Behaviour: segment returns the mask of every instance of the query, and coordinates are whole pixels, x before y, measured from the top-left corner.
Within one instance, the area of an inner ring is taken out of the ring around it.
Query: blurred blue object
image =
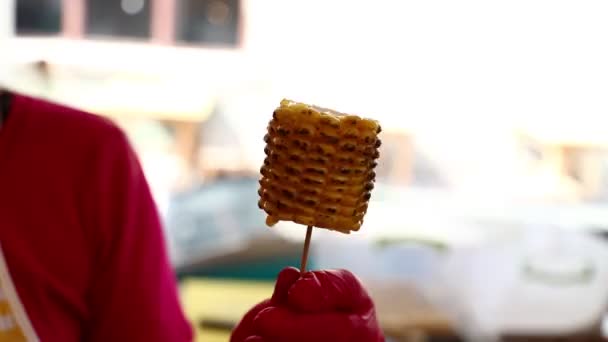
[[[256,207],[257,199],[257,181],[252,178],[238,178],[234,179],[223,179],[202,185],[187,192],[178,195],[172,199],[167,219],[167,228],[173,243],[175,243],[180,255],[188,255],[200,253],[206,247],[210,248],[216,246],[219,241],[232,241],[236,238],[241,239],[258,231],[263,227],[264,221],[263,213]]]
[[[195,275],[235,278],[273,279],[282,267],[299,264],[300,244],[287,242],[272,230],[265,227],[265,215],[257,206],[257,177],[222,177],[174,197],[171,202],[166,223],[172,261],[180,276]]]

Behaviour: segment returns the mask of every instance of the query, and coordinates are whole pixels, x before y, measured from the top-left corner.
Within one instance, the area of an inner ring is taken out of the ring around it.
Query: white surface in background
[[[452,252],[446,262],[442,280],[450,286],[441,298],[450,300],[437,303],[445,308],[457,324],[469,334],[479,331],[497,335],[505,332],[528,335],[539,334],[557,335],[571,333],[587,328],[601,319],[608,297],[608,247],[605,242],[578,234],[533,228],[528,235],[498,244],[487,244],[476,248],[462,249]],[[523,271],[524,261],[538,254],[550,257],[551,262],[559,263],[560,258],[571,260],[587,259],[593,262],[596,271],[590,281],[563,285],[535,280],[525,275]]]
[[[489,187],[484,193],[470,193],[466,191],[454,191],[449,189],[416,187],[392,188],[386,196],[383,189],[387,185],[378,185],[374,192],[361,230],[351,234],[345,238],[358,238],[370,240],[386,238],[399,238],[420,239],[440,242],[453,246],[469,246],[489,241],[513,238],[525,231],[528,226],[560,226],[567,230],[578,231],[592,229],[608,230],[608,203],[551,203],[496,196]],[[301,241],[304,236],[303,226],[281,221],[274,229],[282,236],[290,240]],[[324,236],[343,235],[323,229],[315,229],[313,239]]]
[[[3,41],[8,38],[13,36],[14,32],[14,24],[15,22],[13,13],[14,13],[15,4],[15,0],[3,0],[0,4],[0,41]]]
[[[14,33],[14,12],[15,0],[4,0],[0,2],[0,51],[2,52],[0,58],[0,86],[6,81],[10,58],[7,58],[10,51],[7,46]]]
[[[179,158],[173,155],[149,153],[143,152],[140,156],[142,167],[148,181],[154,199],[158,208],[160,214],[163,220],[167,217],[168,212],[173,189],[179,178],[180,174],[180,162]]]
[[[367,281],[398,281],[415,285],[421,288],[432,285],[431,282],[436,273],[440,258],[439,252],[429,247],[417,244],[405,245],[393,245],[382,247],[371,240],[356,236],[348,237],[335,234],[330,235],[321,233],[314,242],[311,256],[316,268],[323,269],[342,268],[347,269]]]

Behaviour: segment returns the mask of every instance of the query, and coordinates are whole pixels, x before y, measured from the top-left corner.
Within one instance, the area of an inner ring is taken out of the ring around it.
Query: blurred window
[[[136,38],[148,38],[150,34],[150,6],[151,0],[87,0],[86,32],[91,35]]]
[[[179,17],[177,21],[178,25],[177,30],[178,40],[190,43],[198,43],[228,45],[235,46],[238,42],[238,30],[240,18],[239,13],[239,0],[178,0],[178,9]]]
[[[28,35],[33,34],[37,35],[58,34],[61,30],[61,0],[16,0],[16,33],[22,35]]]

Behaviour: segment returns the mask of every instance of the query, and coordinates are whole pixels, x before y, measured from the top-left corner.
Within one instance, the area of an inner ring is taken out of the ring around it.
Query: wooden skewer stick
[[[306,236],[304,244],[303,251],[301,259],[301,265],[300,270],[303,275],[306,271],[307,262],[308,258],[309,250],[313,226],[309,225],[307,228]]]

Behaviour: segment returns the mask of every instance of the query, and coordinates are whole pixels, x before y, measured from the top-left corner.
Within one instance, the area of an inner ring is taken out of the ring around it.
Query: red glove
[[[272,298],[257,305],[247,313],[232,334],[231,342],[308,342],[312,341],[355,342],[378,342],[385,341],[377,322],[373,303],[366,291],[354,275],[346,270],[306,272],[302,277],[296,268],[286,268],[279,274]]]

